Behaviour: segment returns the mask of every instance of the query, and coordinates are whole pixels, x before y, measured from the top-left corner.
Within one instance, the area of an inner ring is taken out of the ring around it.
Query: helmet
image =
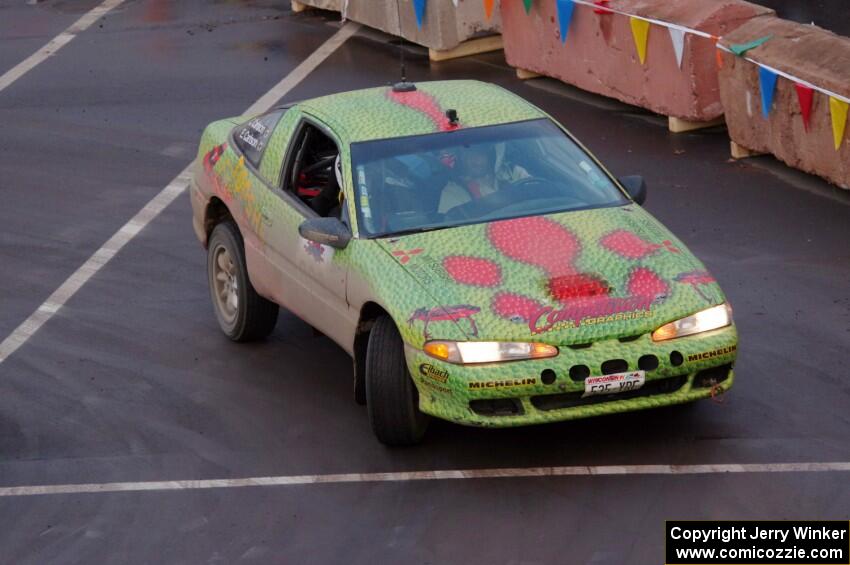
[[[341,159],[339,153],[335,159],[333,167],[336,178],[337,184],[341,189],[343,185],[342,178]]]

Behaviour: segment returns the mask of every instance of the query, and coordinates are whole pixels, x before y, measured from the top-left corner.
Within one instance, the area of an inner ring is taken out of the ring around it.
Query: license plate
[[[596,395],[613,394],[636,390],[642,387],[645,382],[645,371],[634,371],[597,376],[590,376],[585,379],[585,390],[582,398]]]

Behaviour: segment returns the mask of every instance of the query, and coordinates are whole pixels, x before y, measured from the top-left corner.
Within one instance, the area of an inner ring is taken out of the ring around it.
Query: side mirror
[[[351,239],[351,233],[348,227],[337,218],[325,217],[319,217],[306,220],[299,225],[298,232],[305,239],[318,243],[330,246],[337,249],[344,249],[348,244]]]
[[[620,183],[627,191],[630,196],[637,204],[641,205],[645,202],[647,194],[647,187],[644,178],[639,175],[631,175],[618,178]]]

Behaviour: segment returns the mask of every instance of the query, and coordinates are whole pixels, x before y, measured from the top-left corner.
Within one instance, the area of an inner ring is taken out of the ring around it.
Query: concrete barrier
[[[301,11],[307,7],[313,7],[342,12],[344,17],[390,34],[403,37],[411,42],[427,47],[431,60],[441,60],[501,49],[499,0],[495,0],[491,18],[486,17],[484,3],[480,0],[460,0],[457,7],[449,0],[427,0],[425,14],[421,30],[417,26],[412,0],[292,0],[293,11]]]
[[[771,153],[789,165],[820,176],[846,189],[850,187],[850,124],[848,124],[840,150],[835,150],[829,100],[826,94],[815,91],[812,100],[809,129],[805,130],[794,82],[780,76],[776,83],[772,108],[767,118],[762,115],[758,65],[729,53],[724,53],[720,79],[720,90],[733,149],[733,156],[742,157],[754,153]],[[772,38],[762,45],[747,52],[746,57],[844,97],[850,99],[850,40],[814,26],[804,25],[773,18],[750,21],[721,40],[721,45],[741,44],[768,35]]]
[[[673,118],[670,125],[673,131],[691,129],[704,122],[714,123],[723,114],[717,80],[715,46],[711,39],[687,34],[684,43],[682,67],[678,66],[669,31],[664,27],[652,25],[649,31],[645,64],[640,64],[628,16],[617,14],[597,14],[592,7],[576,4],[565,44],[561,44],[555,0],[535,1],[529,14],[524,13],[523,2],[515,0],[501,3],[503,41],[507,62],[517,68],[520,78],[540,74],[553,77],[586,90],[621,100]],[[672,23],[721,37],[754,17],[773,15],[772,10],[740,0],[613,0],[607,5],[618,11]]]

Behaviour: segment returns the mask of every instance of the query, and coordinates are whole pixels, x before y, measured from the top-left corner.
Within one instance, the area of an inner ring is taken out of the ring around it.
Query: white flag
[[[681,68],[682,64],[683,56],[684,41],[685,31],[678,28],[668,27],[678,66]]]
[[[458,6],[458,0],[452,0],[454,7],[457,8]]]

